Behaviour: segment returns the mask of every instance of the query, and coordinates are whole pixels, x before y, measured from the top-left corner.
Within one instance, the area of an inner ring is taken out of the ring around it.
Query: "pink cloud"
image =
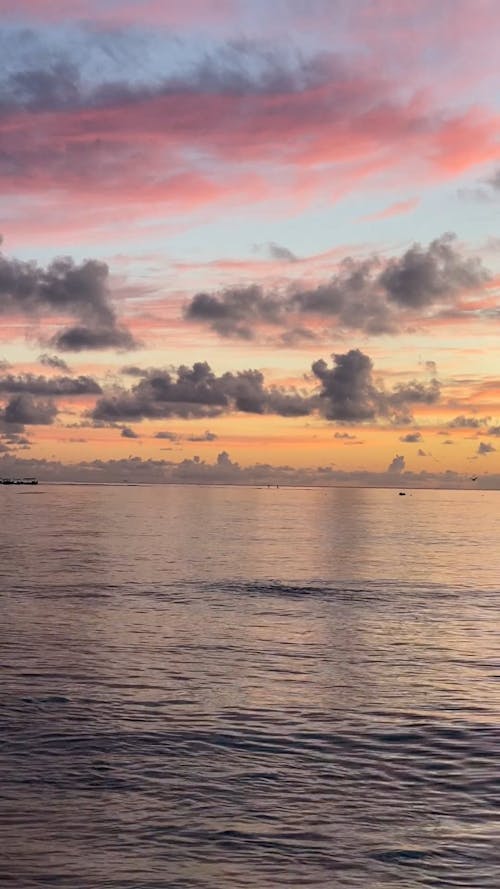
[[[419,203],[419,198],[412,198],[406,200],[393,203],[381,210],[361,217],[362,221],[372,221],[381,220],[409,212],[415,208]]]
[[[139,3],[135,0],[74,0],[70,3],[65,0],[20,0],[14,5],[8,0],[0,0],[0,12],[6,19],[15,20],[26,18],[31,20],[56,23],[70,21],[92,21],[97,23],[126,25],[136,23],[143,25],[155,23],[175,27],[197,24],[216,24],[234,16],[236,10],[234,0],[170,0],[143,0]]]
[[[446,121],[437,131],[431,149],[431,157],[437,171],[446,177],[452,175],[459,174],[472,168],[500,158],[500,119],[499,115],[489,114],[478,108],[473,108],[462,115]]]
[[[183,158],[185,151],[194,145],[209,158],[237,162],[259,161],[305,165],[363,160],[381,151],[405,149],[411,153],[426,147],[439,165],[444,164],[465,144],[468,164],[482,162],[492,154],[478,147],[473,151],[474,137],[485,139],[488,146],[492,145],[500,121],[478,109],[460,116],[443,118],[430,107],[424,107],[421,100],[403,104],[391,101],[367,79],[336,81],[334,77],[328,85],[296,92],[242,96],[234,93],[167,92],[150,98],[118,101],[104,107],[69,111],[12,113],[3,117],[2,130],[7,150],[19,149],[8,172],[16,178],[16,166],[21,172],[47,170],[62,178],[93,174],[103,180],[120,177],[123,164],[148,170],[152,160],[157,168],[162,160],[168,165]],[[33,140],[26,144],[26,132],[32,132]],[[386,163],[394,164],[394,153]]]
[[[443,95],[450,83],[457,87],[461,82],[462,92],[472,87],[471,94],[474,95],[474,85],[484,78],[489,63],[495,64],[497,57],[497,35],[500,22],[500,11],[497,0],[443,0],[437,5],[434,0],[382,0],[363,0],[352,8],[350,30],[357,42],[363,44],[375,59],[384,59],[393,69],[398,69],[415,82],[426,83]]]
[[[298,91],[290,86],[272,90],[202,92],[192,87],[160,89],[156,95],[131,95],[124,89],[112,102],[48,111],[5,111],[0,121],[3,155],[0,161],[0,185],[4,196],[53,195],[65,206],[76,203],[83,212],[110,222],[128,215],[140,220],[174,212],[188,214],[204,206],[244,204],[283,197],[298,209],[319,198],[334,201],[362,185],[399,187],[408,174],[419,184],[450,178],[496,158],[499,152],[500,116],[480,107],[454,115],[443,115],[420,94],[409,101],[398,101],[396,88],[367,70],[351,73],[332,61],[327,81]],[[383,218],[410,210],[415,204],[408,201],[392,204],[372,218]]]

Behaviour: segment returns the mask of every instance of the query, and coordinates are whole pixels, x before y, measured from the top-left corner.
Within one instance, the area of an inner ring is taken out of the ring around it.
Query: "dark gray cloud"
[[[493,426],[488,428],[486,434],[490,436],[500,437],[500,426]]]
[[[56,405],[51,399],[37,399],[27,392],[14,396],[8,401],[3,410],[1,416],[5,423],[12,424],[17,427],[21,427],[20,432],[24,425],[48,425],[52,424],[58,412]]]
[[[289,262],[297,262],[298,260],[297,256],[291,251],[287,248],[283,246],[279,245],[274,242],[269,242],[268,247],[269,253],[272,259],[283,260]]]
[[[24,425],[21,423],[7,423],[4,418],[3,413],[3,409],[0,412],[0,435],[10,437],[16,435],[22,434],[24,431]]]
[[[192,368],[182,366],[172,372],[165,370],[145,370],[139,382],[127,390],[119,387],[98,400],[91,414],[92,420],[110,422],[147,418],[159,418],[173,416],[188,418],[216,416],[231,411],[262,414],[275,413],[285,416],[304,416],[312,411],[313,399],[295,390],[284,390],[277,387],[265,387],[263,375],[258,371],[250,370],[234,373],[228,372],[217,377],[206,362],[196,362]]]
[[[355,440],[356,436],[348,433],[346,432],[337,432],[333,435],[335,439],[344,440]]]
[[[200,293],[195,295],[185,308],[184,316],[187,320],[203,322],[221,336],[251,340],[257,336],[262,325],[285,326],[285,345],[296,345],[315,333],[295,323],[297,316],[311,316],[318,315],[326,319],[335,318],[340,326],[376,334],[395,332],[397,328],[395,313],[380,296],[374,293],[370,274],[374,262],[358,263],[349,259],[342,263],[340,271],[330,282],[308,290],[300,290],[296,285],[283,293],[266,293],[260,285],[226,289],[216,294]],[[287,328],[292,322],[292,330]]]
[[[121,368],[120,371],[121,374],[129,376],[141,377],[145,375],[145,371],[139,367],[134,365],[126,365]]]
[[[379,398],[380,394],[373,383],[372,374],[373,367],[371,359],[357,349],[344,354],[333,355],[334,366],[330,369],[325,361],[321,359],[313,363],[312,371],[322,384],[320,395],[322,410],[327,419],[352,422],[356,422],[373,419],[378,415],[380,403]]]
[[[186,440],[192,442],[209,442],[217,440],[218,436],[214,433],[207,430],[204,433],[196,435],[197,434],[191,435],[186,437]]]
[[[10,423],[3,418],[3,411],[0,411],[0,437],[2,445],[2,450],[30,449],[31,443],[26,436],[22,434],[24,429],[24,425],[17,423]]]
[[[77,352],[87,350],[95,350],[114,349],[127,351],[135,348],[137,344],[132,335],[127,329],[121,326],[97,329],[80,325],[69,328],[54,336],[51,342],[55,346],[63,351]]]
[[[405,460],[404,456],[400,455],[395,455],[395,456],[389,465],[387,469],[387,473],[392,474],[401,474],[405,469]]]
[[[10,259],[0,252],[0,313],[5,315],[21,313],[35,319],[43,315],[68,315],[78,319],[78,324],[61,331],[53,337],[52,345],[64,351],[79,351],[83,349],[132,349],[136,343],[129,331],[119,323],[116,311],[111,301],[108,283],[108,268],[106,264],[93,260],[87,260],[78,265],[69,257],[58,258],[44,268],[35,263]]]
[[[50,368],[68,372],[71,370],[68,365],[63,359],[56,355],[51,355],[47,353],[44,353],[39,356],[38,360],[42,365]]]
[[[139,438],[138,434],[130,427],[126,426],[124,426],[121,431],[121,437],[122,437],[130,439],[135,439]]]
[[[180,436],[176,433],[168,431],[158,431],[154,437],[158,439],[172,441],[178,441]]]
[[[480,442],[476,453],[480,455],[486,455],[496,451],[496,449],[491,443],[485,442]]]
[[[324,360],[315,361],[311,368],[320,386],[315,392],[307,393],[295,389],[266,385],[263,374],[256,370],[229,372],[217,376],[206,362],[196,362],[192,368],[182,366],[175,370],[134,368],[134,375],[139,379],[131,388],[115,387],[99,398],[89,416],[94,422],[107,424],[151,418],[181,417],[186,418],[214,417],[223,413],[238,412],[257,414],[275,414],[286,417],[302,417],[317,411],[330,420],[355,423],[382,418],[392,423],[411,423],[411,405],[421,403],[432,404],[439,399],[439,384],[433,379],[426,385],[414,380],[387,391],[374,383],[372,360],[359,350],[351,350],[347,353],[333,356],[333,365],[330,369]]]
[[[422,441],[422,437],[421,433],[417,431],[418,432],[410,432],[405,435],[400,437],[400,441],[406,443],[416,443]]]
[[[295,311],[307,316],[316,315],[326,318],[334,318],[341,327],[352,330],[361,330],[373,335],[397,332],[398,322],[395,312],[387,302],[385,295],[379,288],[377,275],[381,262],[375,258],[363,261],[346,258],[340,265],[339,270],[328,282],[308,290],[296,290],[288,296],[289,311]]]
[[[80,75],[77,67],[62,58],[46,60],[46,65],[42,67],[35,66],[8,72],[3,82],[2,101],[0,108],[3,112],[15,109],[20,109],[28,111],[44,111],[69,109],[79,105],[81,92]]]
[[[174,416],[188,417],[213,416],[229,408],[229,397],[223,386],[207,364],[199,362],[194,365],[192,369],[182,366],[175,374],[165,370],[156,370],[145,371],[143,377],[129,390],[117,388],[110,394],[98,400],[91,415],[94,420],[113,421]]]
[[[426,250],[416,243],[400,258],[390,260],[380,275],[378,281],[386,293],[389,300],[401,306],[416,309],[425,308],[471,289],[481,286],[487,279],[487,274],[478,258],[470,258],[462,256],[454,243],[455,239],[452,234],[446,234],[431,242]]]
[[[356,349],[343,354],[333,356],[333,367],[329,368],[324,360],[316,361],[312,366],[312,371],[321,383],[319,402],[320,410],[327,419],[353,423],[385,418],[391,422],[402,423],[411,421],[411,405],[421,403],[431,404],[438,401],[440,394],[439,384],[435,379],[426,385],[416,381],[394,387],[391,391],[386,391],[375,384],[373,377],[373,365],[370,357]]]
[[[484,425],[488,418],[480,418],[473,416],[460,415],[451,420],[447,425],[448,428],[457,429],[462,428],[467,429],[479,429]]]
[[[391,392],[383,396],[383,402],[386,413],[391,417],[392,421],[401,424],[407,424],[413,421],[411,410],[412,405],[424,404],[429,405],[437,403],[440,397],[440,385],[438,380],[432,379],[426,384],[416,381],[412,381],[406,384],[399,385],[395,386]]]
[[[299,347],[305,343],[309,343],[320,340],[320,337],[314,332],[304,327],[299,327],[295,326],[290,328],[282,333],[279,341],[283,346],[295,348]]]
[[[16,376],[11,374],[0,377],[0,393],[30,393],[37,396],[75,396],[93,394],[101,394],[102,390],[100,386],[93,378],[86,376],[71,377],[65,376],[50,378],[27,373]]]
[[[347,258],[341,262],[338,272],[326,283],[307,289],[294,285],[284,291],[267,293],[258,285],[226,289],[215,294],[197,293],[185,307],[184,318],[204,323],[221,336],[253,340],[259,333],[259,328],[266,325],[283,326],[286,334],[290,327],[297,327],[297,317],[319,316],[325,320],[332,319],[342,328],[361,331],[373,335],[395,333],[407,327],[412,320],[431,317],[433,312],[440,313],[454,298],[483,285],[489,276],[479,259],[462,255],[452,234],[446,234],[431,242],[427,249],[416,243],[401,256],[388,261],[375,257],[363,261]],[[434,362],[426,362],[427,369],[434,372]]]
[[[277,325],[283,317],[286,307],[285,302],[272,294],[267,296],[259,285],[254,285],[243,288],[230,288],[217,295],[199,293],[194,296],[185,309],[184,316],[187,320],[204,322],[221,336],[251,340],[254,336],[258,325],[265,324]]]

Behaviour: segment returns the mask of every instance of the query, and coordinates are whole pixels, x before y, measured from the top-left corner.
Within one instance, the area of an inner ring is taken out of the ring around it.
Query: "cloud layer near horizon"
[[[68,466],[56,461],[15,458],[0,454],[0,477],[11,477],[17,474],[23,477],[37,477],[44,482],[143,484],[222,484],[235,485],[346,486],[426,488],[430,487],[469,488],[471,480],[469,476],[448,470],[439,472],[426,471],[414,472],[405,469],[404,458],[397,454],[387,467],[379,472],[363,470],[347,472],[324,465],[301,470],[289,465],[275,465],[264,463],[242,466],[225,451],[221,451],[212,463],[196,457],[176,462],[163,459],[145,459],[135,456],[120,459],[84,461]],[[493,489],[500,486],[500,474],[492,474],[478,479],[480,489]]]

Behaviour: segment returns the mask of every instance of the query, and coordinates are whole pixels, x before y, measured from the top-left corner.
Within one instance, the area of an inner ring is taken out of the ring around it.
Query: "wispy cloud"
[[[419,203],[418,198],[411,198],[409,199],[395,202],[378,211],[365,215],[361,217],[362,221],[374,221],[381,220],[408,213],[417,207]]]

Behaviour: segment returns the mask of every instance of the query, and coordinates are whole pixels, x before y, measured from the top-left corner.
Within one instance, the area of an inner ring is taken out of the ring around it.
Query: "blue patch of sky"
[[[356,46],[350,43],[344,30],[335,27],[324,44],[319,34],[313,31],[302,34],[286,32],[272,40],[265,31],[252,33],[242,22],[236,32],[226,35],[195,32],[179,35],[166,29],[132,25],[125,28],[98,25],[90,23],[38,24],[36,30],[7,23],[0,30],[0,49],[4,79],[21,71],[53,70],[60,62],[74,66],[84,90],[104,84],[128,83],[131,87],[157,86],[167,81],[193,83],[200,91],[264,88],[281,83],[283,75],[287,78],[287,86],[300,89],[317,79],[321,80],[328,75],[321,58],[323,53],[352,55]]]

